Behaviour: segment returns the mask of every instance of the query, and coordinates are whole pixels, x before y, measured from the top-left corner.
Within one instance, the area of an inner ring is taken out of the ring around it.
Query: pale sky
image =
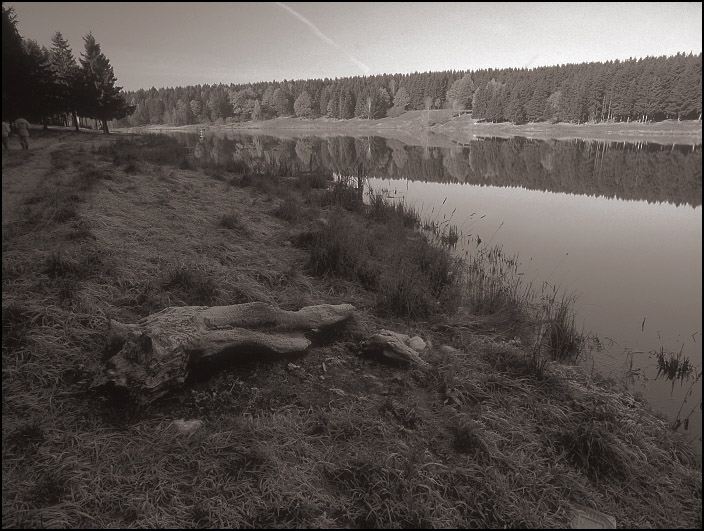
[[[702,51],[702,3],[686,2],[638,3],[322,3],[181,3],[138,3],[4,2],[15,9],[20,34],[50,48],[52,35],[59,30],[70,44],[77,59],[84,50],[83,36],[91,31],[112,65],[119,84],[127,90],[219,83],[237,83],[431,71],[538,66],[667,55]]]

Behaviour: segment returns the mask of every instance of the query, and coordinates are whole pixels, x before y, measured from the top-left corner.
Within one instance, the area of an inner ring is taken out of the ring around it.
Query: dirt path
[[[2,149],[2,221],[3,225],[19,218],[19,214],[24,200],[40,187],[43,179],[47,177],[52,169],[51,158],[51,153],[65,145],[99,140],[100,136],[92,132],[84,132],[77,134],[69,130],[55,129],[44,131],[37,129],[32,129],[29,141],[29,150],[25,151],[21,149],[18,138],[14,135],[9,138],[9,149]]]

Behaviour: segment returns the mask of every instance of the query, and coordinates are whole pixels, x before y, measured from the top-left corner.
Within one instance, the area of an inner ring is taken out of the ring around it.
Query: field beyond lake
[[[363,189],[359,183],[310,166],[304,170],[277,162],[260,143],[262,165],[234,164],[232,157],[197,157],[204,144],[187,145],[164,135],[74,133],[32,130],[29,151],[3,150],[3,527],[416,528],[568,528],[582,505],[613,516],[623,528],[702,527],[701,456],[642,398],[616,389],[610,381],[573,364],[590,339],[575,329],[571,298],[532,293],[516,274],[515,260],[489,245],[460,261],[450,250],[457,240],[450,226],[425,224],[411,206]],[[199,366],[187,380],[153,403],[141,404],[139,394],[92,387],[111,355],[107,335],[110,318],[131,325],[168,307],[232,305],[259,302],[289,311],[322,304],[352,304],[354,318],[326,334],[315,335],[307,352],[287,357],[243,356]],[[421,365],[391,363],[370,355],[363,346],[382,329],[422,338]],[[444,119],[431,111],[431,130],[453,140],[467,135],[501,136],[508,126],[472,123],[467,117]],[[695,125],[670,123],[671,129],[584,129],[586,135],[641,135],[664,140],[680,126],[678,141],[696,138]],[[399,122],[357,122],[360,133]],[[336,122],[292,120],[278,124],[328,124],[337,135]],[[580,130],[547,126],[550,135],[574,135]],[[180,421],[197,421],[191,433],[178,432]],[[420,131],[425,113],[407,115],[417,126]]]
[[[512,123],[493,123],[476,120],[468,114],[459,115],[451,110],[432,110],[428,111],[409,111],[397,117],[368,120],[358,118],[346,120],[326,118],[308,119],[292,117],[284,117],[261,121],[237,122],[226,125],[202,124],[177,127],[164,125],[154,125],[123,129],[135,132],[147,130],[197,130],[204,127],[215,130],[232,130],[291,132],[304,132],[308,134],[342,134],[352,136],[377,133],[386,136],[398,135],[403,139],[422,139],[430,133],[435,138],[434,145],[444,141],[443,146],[485,137],[497,137],[508,138],[517,136],[535,139],[575,139],[620,142],[648,142],[664,144],[683,144],[696,145],[702,143],[702,123],[698,120],[667,120],[659,122],[610,122],[577,124],[540,122],[517,125]]]

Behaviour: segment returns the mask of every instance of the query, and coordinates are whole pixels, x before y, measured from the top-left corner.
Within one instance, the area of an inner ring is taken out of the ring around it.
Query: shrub
[[[334,183],[331,189],[326,190],[318,199],[321,206],[333,206],[340,207],[353,212],[360,212],[364,211],[364,207],[362,190],[354,187],[346,180],[339,180]]]
[[[272,213],[276,217],[290,223],[297,221],[301,218],[302,213],[299,204],[292,197],[288,196],[281,203]]]
[[[372,243],[369,233],[357,224],[349,224],[341,213],[338,212],[332,216],[327,226],[312,237],[310,241],[310,258],[308,264],[308,269],[315,274],[339,276],[351,280],[358,280],[366,287],[373,287],[377,285],[379,273],[371,263],[370,251]]]
[[[297,188],[305,190],[308,189],[327,189],[328,185],[333,179],[332,173],[322,172],[316,172],[314,173],[298,174],[296,184]]]

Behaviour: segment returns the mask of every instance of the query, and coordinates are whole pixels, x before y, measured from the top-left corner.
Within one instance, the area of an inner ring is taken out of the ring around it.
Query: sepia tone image
[[[203,2],[3,2],[2,12],[2,528],[607,528],[702,528],[702,3]]]

